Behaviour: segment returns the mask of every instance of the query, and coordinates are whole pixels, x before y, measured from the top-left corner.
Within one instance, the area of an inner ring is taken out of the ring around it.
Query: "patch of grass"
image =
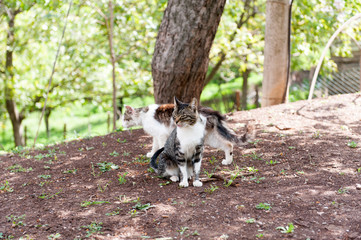
[[[353,148],[357,148],[358,144],[356,142],[352,141],[350,142],[348,142],[347,145],[348,147]]]
[[[274,165],[278,163],[280,163],[276,160],[269,160],[271,161],[267,161],[266,164],[270,165]]]
[[[92,223],[88,225],[83,226],[81,227],[86,229],[86,237],[89,237],[93,235],[94,234],[104,234],[101,232],[102,226],[100,226],[104,223],[100,222],[98,223],[96,221],[92,222]]]
[[[143,210],[147,210],[154,207],[154,206],[149,203],[143,204],[140,202],[139,202],[131,208],[134,208],[132,209]]]
[[[65,170],[61,173],[68,174],[76,174],[77,170],[78,169],[68,169],[70,170]]]
[[[210,187],[209,188],[205,188],[204,191],[210,194],[211,194],[218,189],[219,189],[219,187],[215,185],[210,185]]]
[[[293,233],[294,231],[294,227],[293,223],[289,223],[288,226],[285,227],[281,226],[276,228],[277,230],[281,230],[281,233],[285,233],[285,234],[289,233]]]
[[[114,151],[113,152],[108,154],[111,156],[116,157],[120,155],[118,152]]]
[[[104,192],[106,191],[108,187],[111,182],[112,181],[107,182],[103,187],[99,184],[98,185],[98,190],[103,193]]]
[[[117,210],[112,211],[112,212],[104,214],[107,216],[115,216],[120,214],[120,211],[123,210],[118,207]]]
[[[98,168],[99,166],[100,171],[104,173],[104,172],[116,169],[120,168],[118,167],[120,166],[113,164],[115,163],[109,162],[104,162],[106,161],[99,163],[97,163]]]
[[[258,203],[260,204],[256,205],[256,209],[264,210],[269,211],[271,209],[271,205],[268,203]]]
[[[31,167],[26,169],[26,168],[23,167],[19,164],[15,164],[7,168],[7,170],[11,170],[9,171],[15,173],[20,172],[29,172],[33,170]]]
[[[249,218],[251,219],[248,219],[244,222],[251,224],[256,222],[257,221],[253,218]]]
[[[148,158],[144,155],[139,155],[138,157],[134,158],[132,162],[134,163],[147,164],[150,162],[150,159]]]
[[[48,236],[48,240],[52,240],[57,239],[61,237],[61,234],[57,233],[56,234],[52,234]]]
[[[118,175],[118,180],[119,184],[125,184],[126,182],[127,181],[125,177],[128,173],[129,172],[125,172],[125,173],[121,175],[122,174]]]
[[[213,155],[209,160],[210,164],[212,164],[212,165],[217,161],[215,157]]]
[[[336,192],[341,195],[341,194],[345,194],[349,193],[349,190],[346,188],[342,188],[342,187]]]
[[[265,178],[266,177],[259,177],[255,176],[249,179],[252,181],[253,181],[258,184],[262,182]]]
[[[182,227],[178,230],[176,231],[180,233],[180,235],[183,235],[188,229],[189,231],[189,227]]]
[[[10,186],[8,181],[6,180],[4,184],[0,184],[0,192],[2,191],[6,192],[10,192],[10,193],[14,191],[15,190],[11,187]]]
[[[46,194],[44,193],[38,196],[38,198],[43,199],[50,199],[58,195],[63,191],[61,189],[60,191],[54,194]]]
[[[105,201],[84,201],[81,203],[81,207],[86,207],[90,206],[95,205],[107,204],[111,202]]]
[[[14,215],[6,216],[7,221],[12,223],[12,226],[13,228],[21,226],[26,226],[26,224],[22,221],[25,219],[26,215],[24,214],[25,215],[17,216]]]
[[[47,179],[51,178],[51,175],[38,175],[38,178]]]

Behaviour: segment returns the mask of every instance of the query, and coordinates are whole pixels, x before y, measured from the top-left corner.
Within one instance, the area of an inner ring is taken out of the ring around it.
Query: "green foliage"
[[[258,203],[260,204],[256,205],[256,209],[262,209],[267,211],[271,209],[271,205],[268,203]]]
[[[115,163],[109,162],[104,162],[106,161],[99,163],[97,163],[97,164],[101,172],[104,172],[116,169],[120,168],[118,167],[120,166],[113,164]]]

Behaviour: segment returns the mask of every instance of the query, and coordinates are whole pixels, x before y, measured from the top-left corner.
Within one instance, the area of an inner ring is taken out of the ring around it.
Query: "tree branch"
[[[230,42],[232,42],[237,34],[237,30],[239,29],[245,24],[253,17],[257,14],[257,10],[255,5],[252,7],[250,6],[251,0],[246,0],[245,2],[244,9],[237,23],[237,28],[230,36]],[[215,66],[207,76],[205,79],[204,83],[204,87],[211,81],[219,69],[226,58],[226,53],[222,50],[219,54],[220,59],[218,61]]]

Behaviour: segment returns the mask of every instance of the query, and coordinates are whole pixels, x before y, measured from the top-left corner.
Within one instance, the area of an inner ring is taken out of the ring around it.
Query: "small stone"
[[[356,184],[356,188],[357,190],[361,190],[361,184]]]

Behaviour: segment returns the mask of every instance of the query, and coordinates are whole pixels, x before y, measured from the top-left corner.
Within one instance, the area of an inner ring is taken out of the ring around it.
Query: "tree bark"
[[[15,42],[15,32],[14,30],[15,18],[19,11],[15,11],[11,9],[7,9],[8,19],[7,45],[6,51],[5,74],[5,84],[4,89],[5,105],[11,121],[13,129],[13,133],[15,146],[24,146],[23,130],[22,129],[21,124],[24,118],[23,114],[18,112],[16,104],[14,97],[15,91],[13,87],[14,83],[13,60],[13,50]]]
[[[248,89],[248,81],[249,75],[251,71],[250,69],[247,69],[243,72],[242,73],[243,82],[242,89],[242,110],[246,110],[247,109],[247,105]]]
[[[113,115],[113,131],[117,130],[116,129],[117,113],[116,94],[116,85],[115,66],[116,61],[115,56],[113,42],[113,40],[114,18],[113,13],[114,12],[112,0],[109,0],[108,7],[109,5],[109,14],[110,14],[108,27],[108,38],[109,42],[111,59],[112,69],[112,81],[113,91],[112,95]]]
[[[264,75],[262,90],[262,101],[261,106],[264,107],[284,103],[287,89],[288,58],[289,58],[288,54],[289,14],[289,0],[267,0],[266,11],[266,28],[265,39],[264,62]]]
[[[183,1],[169,0],[163,18],[158,34],[154,53],[152,61],[152,72],[154,88],[154,94],[156,103],[169,103],[173,101],[174,96],[186,102],[190,102],[193,97],[199,99],[204,86],[204,82],[209,62],[209,54],[224,8],[226,0],[191,0]]]

